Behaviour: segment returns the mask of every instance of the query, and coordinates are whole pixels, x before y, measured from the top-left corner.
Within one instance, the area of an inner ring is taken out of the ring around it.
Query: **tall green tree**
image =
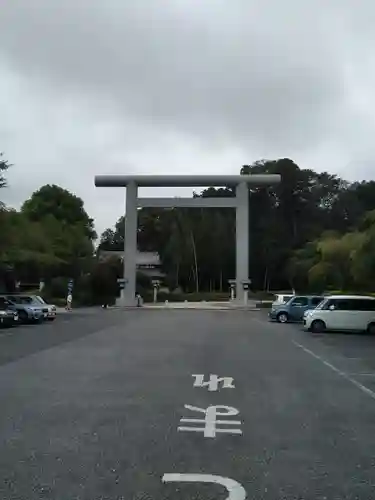
[[[86,236],[92,240],[96,239],[96,233],[94,229],[94,221],[88,215],[84,208],[83,200],[60,186],[46,184],[32,194],[32,195],[22,206],[21,210],[30,220],[39,221],[50,215],[51,215],[58,221],[65,226],[80,226]]]

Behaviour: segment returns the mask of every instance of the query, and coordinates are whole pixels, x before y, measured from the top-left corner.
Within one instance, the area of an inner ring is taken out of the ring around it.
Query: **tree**
[[[356,227],[360,224],[365,213],[369,212],[375,209],[375,181],[363,182],[345,183],[343,185],[341,191],[332,204],[331,217],[331,226],[342,232],[350,231],[351,229]]]
[[[365,214],[365,215],[360,222],[359,226],[362,231],[362,239],[360,243],[357,247],[356,251],[353,257],[352,270],[352,275],[356,284],[363,289],[373,291],[374,289],[375,275],[375,209]]]
[[[37,221],[41,221],[46,217],[51,215],[64,226],[80,226],[87,237],[92,240],[96,239],[96,234],[94,228],[94,223],[93,219],[89,217],[84,208],[83,200],[62,187],[55,185],[45,185],[33,193],[29,200],[24,202],[21,210],[30,220]]]
[[[64,262],[54,253],[52,245],[45,228],[41,222],[30,221],[21,213],[14,210],[7,210],[2,215],[2,228],[4,228],[5,239],[0,246],[0,261],[7,265],[13,267],[18,277],[27,282],[38,282],[41,276],[48,275],[50,270],[55,269]]]
[[[318,292],[325,290],[340,290],[347,291],[358,289],[372,289],[375,276],[375,212],[370,212],[363,217],[358,229],[342,234],[337,231],[325,231],[320,238],[308,244],[303,248],[296,251],[289,263],[289,268],[294,280],[300,283],[306,275],[309,279],[304,281],[304,287]]]
[[[250,214],[250,260],[249,265],[250,273],[254,287],[266,289],[282,289],[290,286],[290,270],[286,264],[295,250],[318,237],[324,229],[329,229],[329,216],[332,204],[339,194],[343,183],[340,179],[325,172],[320,174],[308,169],[300,169],[291,159],[284,158],[277,160],[260,160],[251,165],[244,165],[241,170],[241,175],[262,174],[281,174],[281,183],[267,188],[250,186],[249,194]]]
[[[12,166],[8,161],[4,159],[4,153],[0,152],[0,188],[5,187],[7,184],[6,177],[5,179],[4,173]]]
[[[32,224],[40,224],[44,231],[46,240],[49,244],[51,253],[59,263],[58,270],[54,268],[53,273],[57,272],[62,276],[68,276],[72,278],[77,278],[86,272],[90,267],[93,254],[93,241],[96,237],[93,224],[93,220],[89,217],[84,208],[82,200],[68,191],[56,185],[45,185],[35,192],[24,203],[21,209],[22,216]],[[51,269],[45,269],[43,277],[50,275]]]

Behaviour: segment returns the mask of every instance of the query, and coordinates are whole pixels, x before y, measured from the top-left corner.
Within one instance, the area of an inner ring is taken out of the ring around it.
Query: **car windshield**
[[[36,301],[40,302],[42,304],[46,304],[46,303],[42,297],[40,296],[35,296]]]
[[[289,296],[285,297],[285,305],[289,304],[297,297],[295,296]]]

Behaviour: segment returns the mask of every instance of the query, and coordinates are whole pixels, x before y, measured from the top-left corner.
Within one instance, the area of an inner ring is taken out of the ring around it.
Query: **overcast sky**
[[[125,207],[122,189],[94,188],[94,175],[106,173],[238,173],[242,164],[265,158],[291,157],[302,168],[331,171],[351,180],[373,178],[375,171],[375,34],[375,2],[368,0],[27,0],[2,0],[0,10],[0,149],[14,165],[8,174],[9,188],[0,192],[4,202],[17,207],[36,189],[45,183],[57,183],[82,197],[89,214],[95,218],[98,232],[114,223]],[[145,192],[157,196],[171,190]]]

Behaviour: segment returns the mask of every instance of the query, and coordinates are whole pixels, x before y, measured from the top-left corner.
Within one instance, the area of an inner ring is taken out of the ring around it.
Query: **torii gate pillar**
[[[237,301],[242,301],[244,296],[241,292],[249,281],[249,199],[248,188],[249,184],[257,186],[269,186],[281,182],[281,176],[276,174],[257,175],[223,175],[219,176],[165,175],[154,176],[146,175],[131,176],[113,175],[99,175],[95,177],[95,186],[100,187],[126,187],[125,243],[124,248],[124,272],[125,286],[123,296],[123,306],[134,306],[136,302],[136,266],[137,244],[137,207],[224,207],[236,209],[236,283]],[[232,186],[236,188],[236,198],[138,198],[138,186],[145,187],[185,187]]]

